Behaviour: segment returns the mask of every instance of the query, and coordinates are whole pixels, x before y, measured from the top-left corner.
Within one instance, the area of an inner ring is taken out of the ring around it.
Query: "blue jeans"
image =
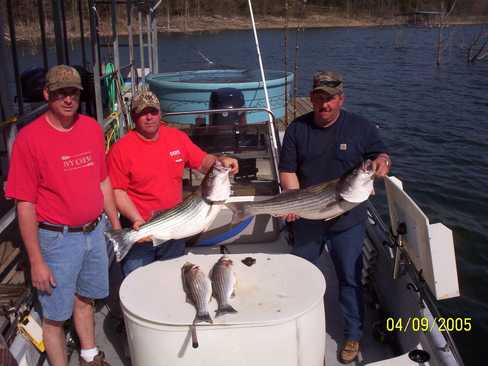
[[[337,232],[324,229],[323,222],[318,220],[307,220],[301,219],[293,223],[294,245],[292,253],[305,259],[317,265],[318,260],[324,249],[324,243],[328,245],[330,255],[333,262],[339,283],[339,298],[345,322],[344,337],[349,340],[360,340],[362,335],[364,311],[361,277],[362,273],[362,248],[365,236],[365,223],[361,223],[343,231]]]
[[[178,240],[170,240],[155,247],[151,241],[140,243],[135,243],[128,253],[124,258],[121,263],[122,272],[124,277],[128,276],[130,273],[138,268],[157,261],[165,260],[175,258],[184,255],[186,242],[180,239]]]
[[[101,221],[93,231],[88,233],[78,232],[58,232],[42,229],[38,229],[38,235],[40,247],[43,258],[53,274],[56,284],[51,293],[43,292],[38,292],[39,301],[41,305],[43,318],[56,321],[64,321],[70,318],[73,310],[75,294],[92,299],[98,299],[107,297],[109,293],[107,248],[104,233],[106,226],[106,221],[103,217]]]

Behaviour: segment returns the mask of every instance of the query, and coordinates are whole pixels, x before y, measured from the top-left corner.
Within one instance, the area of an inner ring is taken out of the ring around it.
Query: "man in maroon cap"
[[[103,354],[95,345],[93,299],[108,297],[108,261],[104,236],[106,225],[105,212],[113,228],[120,228],[111,184],[106,171],[103,130],[96,121],[77,112],[82,88],[80,75],[74,68],[59,64],[48,71],[43,92],[49,110],[21,130],[15,140],[6,188],[6,196],[15,199],[20,231],[30,261],[32,285],[37,291],[42,310],[42,320],[43,338],[50,364],[54,366],[66,366],[67,361],[63,323],[73,315],[75,328],[81,344],[80,365],[107,365]]]
[[[389,171],[391,162],[376,126],[364,118],[342,109],[344,101],[344,81],[340,74],[331,71],[315,73],[313,80],[313,88],[309,96],[314,110],[298,118],[290,124],[285,134],[280,159],[279,167],[281,183],[284,190],[304,188],[335,179],[340,177],[367,159],[372,159],[376,176],[385,176]],[[343,363],[350,363],[357,357],[363,329],[363,305],[361,276],[362,272],[362,248],[364,240],[367,215],[367,201],[338,217],[327,221],[302,219],[291,212],[287,217],[287,221],[293,221],[294,246],[292,253],[317,264],[326,243],[339,281],[339,298],[344,318],[344,340],[339,353],[339,360]]]

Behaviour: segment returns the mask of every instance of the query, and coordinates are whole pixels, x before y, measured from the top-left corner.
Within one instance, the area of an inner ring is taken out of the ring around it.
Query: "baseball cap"
[[[321,71],[314,74],[313,79],[313,88],[312,92],[319,91],[323,91],[331,95],[339,94],[343,92],[343,79],[341,75],[337,73],[333,72],[327,72]]]
[[[146,108],[151,107],[160,110],[160,104],[159,100],[155,94],[148,90],[141,92],[135,96],[132,100],[131,109],[132,112],[138,113],[142,112]]]
[[[46,85],[47,89],[51,92],[59,89],[66,88],[75,88],[83,91],[80,74],[78,72],[75,68],[65,65],[58,65],[49,69],[46,75]]]

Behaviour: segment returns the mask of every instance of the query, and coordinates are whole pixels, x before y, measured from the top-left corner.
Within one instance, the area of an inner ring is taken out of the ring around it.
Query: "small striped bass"
[[[231,195],[229,173],[231,169],[224,167],[218,160],[216,162],[202,181],[199,191],[189,196],[181,203],[174,208],[161,213],[155,216],[149,221],[141,226],[139,230],[125,229],[107,231],[105,234],[113,246],[117,262],[122,260],[134,244],[141,239],[148,237],[152,239],[154,246],[172,239],[180,239],[190,237],[208,229],[223,206],[223,202]]]
[[[214,265],[211,271],[210,277],[212,282],[212,292],[218,303],[218,308],[216,312],[216,317],[225,314],[238,312],[229,303],[230,298],[234,295],[236,280],[233,270],[233,263],[231,259],[223,255]]]
[[[350,210],[362,202],[366,201],[373,191],[374,171],[373,172],[372,162],[368,160],[352,172],[338,179],[301,189],[287,191],[277,195],[270,199],[252,202],[239,202],[226,204],[233,212],[232,223],[237,223],[248,217],[261,214],[268,214],[274,216],[282,216],[292,213],[297,215],[302,218],[317,220],[328,220],[337,217]]]
[[[210,281],[205,274],[199,267],[187,261],[182,268],[182,281],[184,290],[190,303],[194,305],[197,311],[193,324],[201,322],[206,322],[213,323],[208,310],[208,305],[211,299],[211,295],[212,293]]]

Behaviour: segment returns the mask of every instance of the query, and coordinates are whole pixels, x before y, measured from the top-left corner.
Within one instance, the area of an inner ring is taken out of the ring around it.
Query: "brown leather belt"
[[[93,221],[87,224],[80,226],[51,225],[51,224],[40,222],[37,227],[47,230],[58,232],[82,232],[87,233],[93,231],[101,220],[101,215],[100,215]]]

